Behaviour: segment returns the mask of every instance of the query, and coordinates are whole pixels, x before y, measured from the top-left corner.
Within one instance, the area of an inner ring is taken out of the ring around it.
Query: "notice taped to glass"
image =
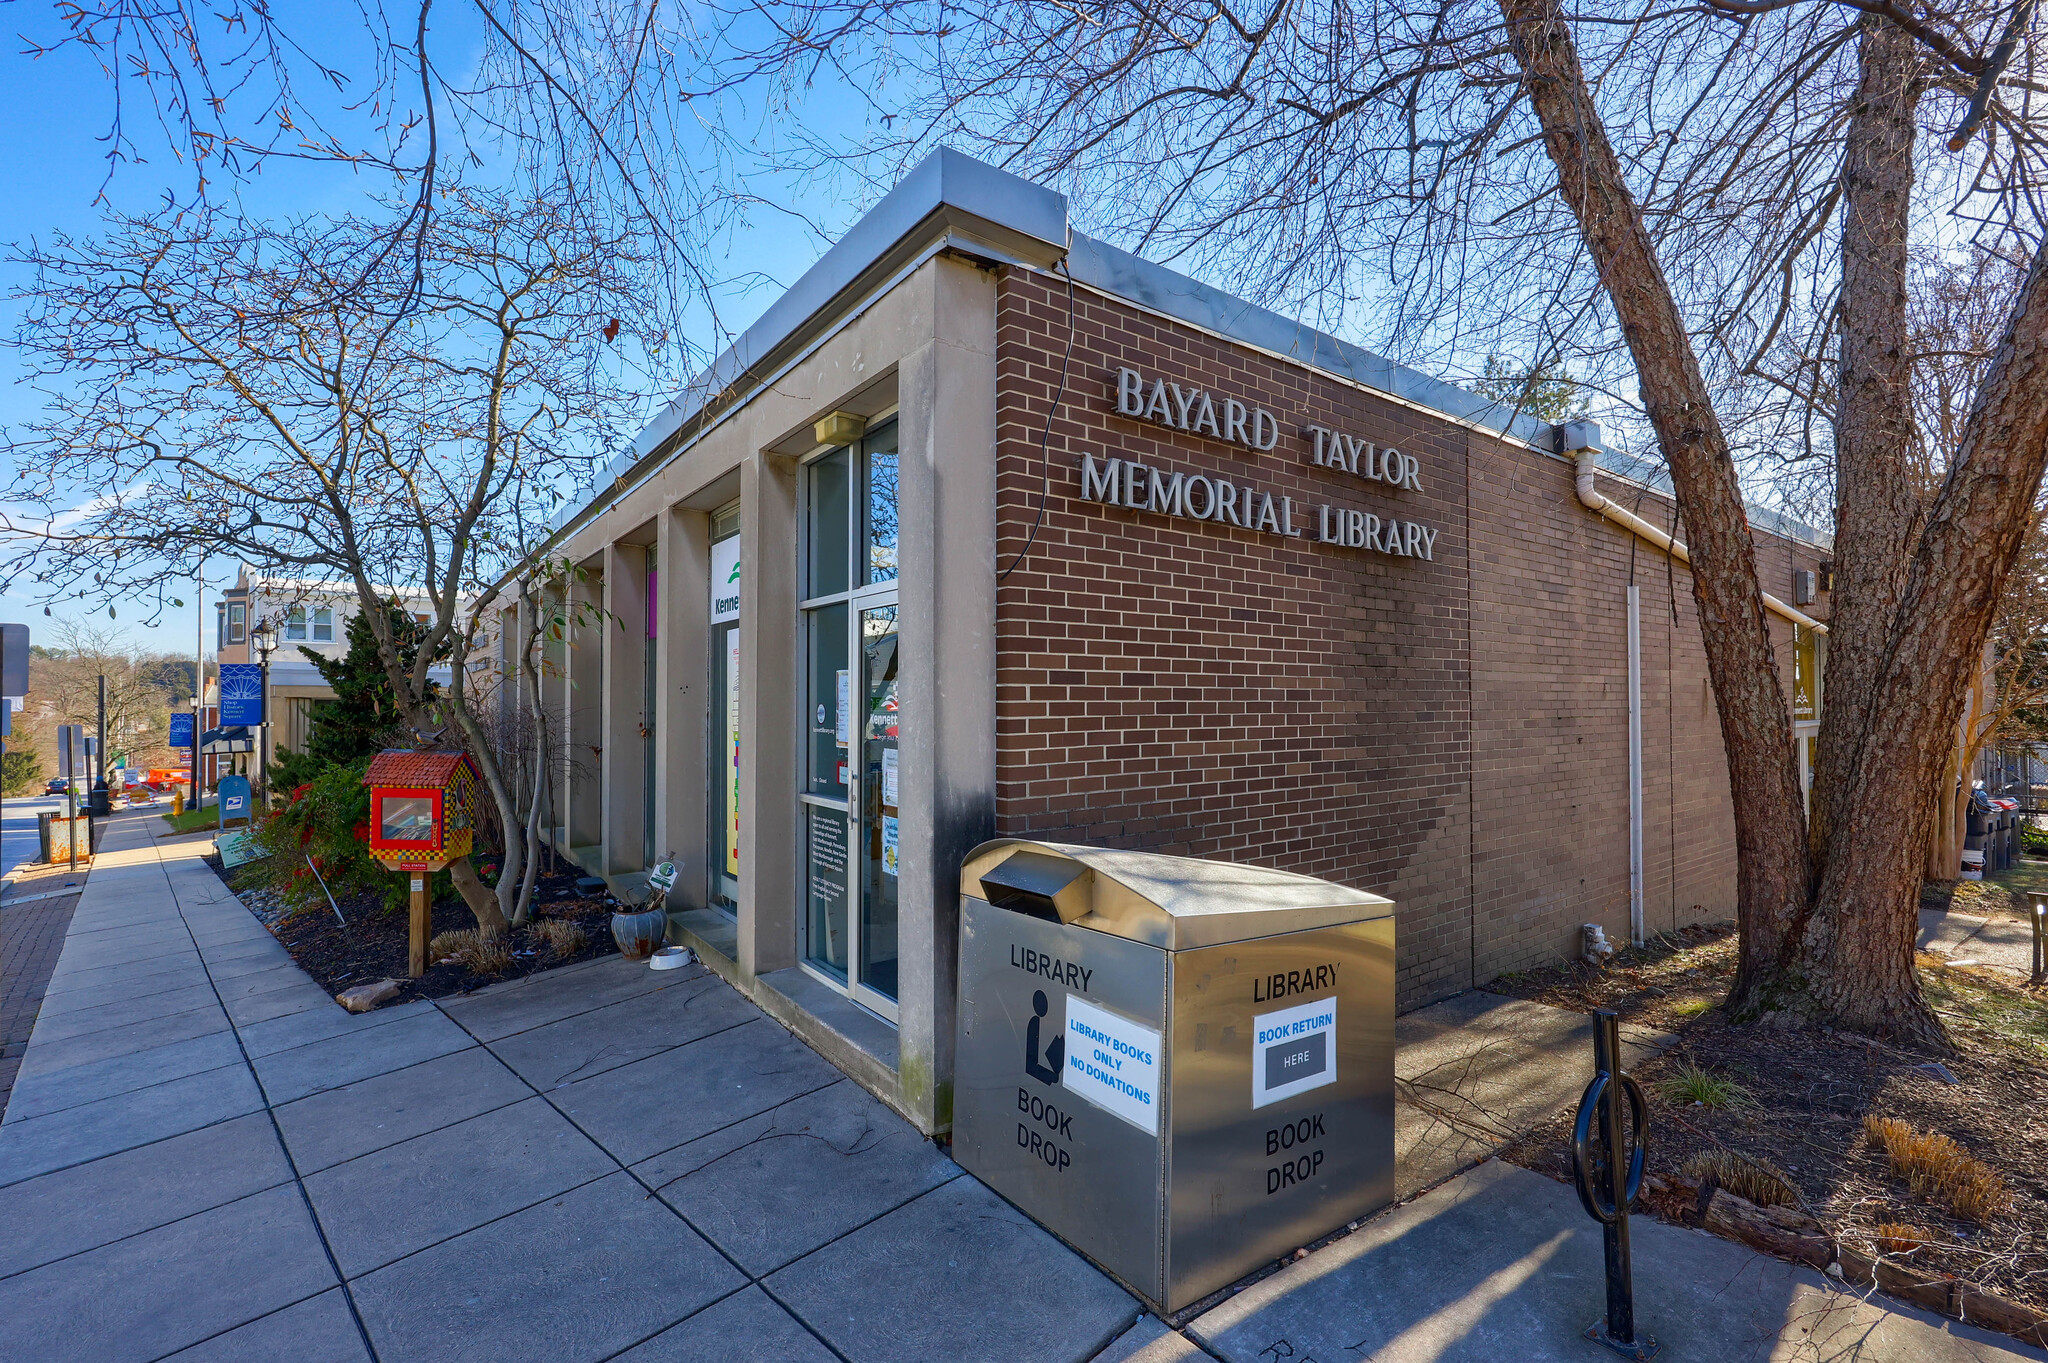
[[[821,903],[836,902],[846,896],[845,872],[847,865],[846,829],[843,817],[835,812],[813,808],[810,812],[810,833],[809,842],[811,890],[814,899]]]

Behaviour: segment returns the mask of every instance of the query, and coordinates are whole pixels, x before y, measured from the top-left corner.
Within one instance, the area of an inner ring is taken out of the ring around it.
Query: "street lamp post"
[[[269,791],[267,781],[269,734],[271,723],[270,699],[268,692],[268,666],[271,654],[278,645],[278,632],[275,623],[263,620],[250,629],[250,643],[257,653],[261,671],[261,684],[260,691],[262,710],[259,744],[259,771],[260,807],[267,811],[269,807]]]

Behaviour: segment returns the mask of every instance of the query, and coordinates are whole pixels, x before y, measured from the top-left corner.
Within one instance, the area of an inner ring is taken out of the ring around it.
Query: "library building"
[[[1579,952],[1587,923],[1616,942],[1735,913],[1734,831],[1721,743],[1676,508],[1660,481],[1604,452],[1594,423],[1545,424],[1072,230],[1064,196],[951,151],[936,152],[878,202],[560,515],[550,557],[581,565],[563,588],[591,608],[551,652],[543,693],[561,734],[555,845],[630,900],[659,861],[676,863],[669,939],[696,948],[710,967],[928,1134],[951,1125],[964,861],[996,837],[1167,854],[1304,874],[1393,901],[1395,1006],[1404,1010]],[[1827,536],[1759,508],[1751,516],[1770,619],[1802,751],[1819,721],[1830,564]]]

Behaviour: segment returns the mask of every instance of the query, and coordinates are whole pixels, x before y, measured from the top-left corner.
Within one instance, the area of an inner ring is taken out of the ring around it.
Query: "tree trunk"
[[[496,892],[482,882],[469,858],[464,857],[451,863],[448,869],[452,881],[476,919],[480,935],[485,938],[503,937],[508,929],[507,919],[500,909]]]
[[[1811,873],[1789,712],[1771,646],[1747,519],[1734,466],[1681,315],[1589,92],[1574,42],[1555,0],[1501,0],[1501,9],[1565,199],[1574,213],[1634,360],[1640,393],[1670,470],[1688,533],[1693,585],[1729,769],[1737,845],[1737,913],[1742,936],[1737,996],[1745,998],[1795,935],[1807,903]]]
[[[1886,21],[1868,15],[1859,23],[1859,79],[1850,104],[1842,171],[1840,350],[1836,420],[1836,576],[1810,838],[1824,893],[1801,938],[1741,1003],[1737,1013],[1818,1017],[1934,1045],[1947,1044],[1939,1022],[1921,996],[1913,964],[1922,859],[1934,824],[1945,751],[1926,764],[1918,791],[1896,784],[1882,796],[1870,782],[1897,783],[1896,767],[1874,773],[1863,764],[1871,745],[1895,718],[1883,707],[1883,683],[1917,540],[1922,506],[1906,460],[1913,429],[1909,389],[1907,294],[1908,232],[1920,63],[1914,40]],[[1869,837],[1877,825],[1889,825],[1889,846],[1874,846]]]
[[[1859,23],[1859,80],[1850,105],[1842,171],[1840,349],[1835,420],[1835,575],[1821,728],[1814,765],[1811,840],[1815,864],[1824,866],[1832,833],[1856,793],[1852,777],[1862,742],[1877,720],[1871,709],[1879,668],[1904,588],[1923,507],[1908,458],[1914,436],[1907,316],[1908,216],[1913,185],[1915,120],[1921,89],[1915,40],[1882,18],[1866,14]]]

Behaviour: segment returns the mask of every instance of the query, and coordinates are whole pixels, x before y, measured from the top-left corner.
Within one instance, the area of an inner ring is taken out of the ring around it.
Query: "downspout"
[[[1626,624],[1627,630],[1629,857],[1630,930],[1632,943],[1640,945],[1646,940],[1643,835],[1644,830],[1641,689],[1641,644],[1639,587],[1632,582],[1627,587]],[[1571,421],[1560,426],[1562,453],[1574,461],[1577,498],[1584,506],[1689,566],[1687,545],[1600,494],[1595,485],[1597,457],[1601,450],[1601,429],[1596,421]],[[1825,636],[1828,626],[1765,592],[1761,594],[1767,611]]]
[[[1575,462],[1577,496],[1581,503],[1610,521],[1663,550],[1682,563],[1691,565],[1687,546],[1599,493],[1595,486],[1596,459],[1601,450],[1601,429],[1596,421],[1575,421],[1562,424],[1564,454]],[[1829,631],[1826,625],[1767,593],[1760,593],[1766,610],[1786,620],[1824,635]]]
[[[1630,873],[1630,931],[1632,944],[1642,946],[1646,939],[1644,892],[1644,837],[1642,690],[1640,604],[1639,586],[1632,581],[1627,588],[1629,843]]]

